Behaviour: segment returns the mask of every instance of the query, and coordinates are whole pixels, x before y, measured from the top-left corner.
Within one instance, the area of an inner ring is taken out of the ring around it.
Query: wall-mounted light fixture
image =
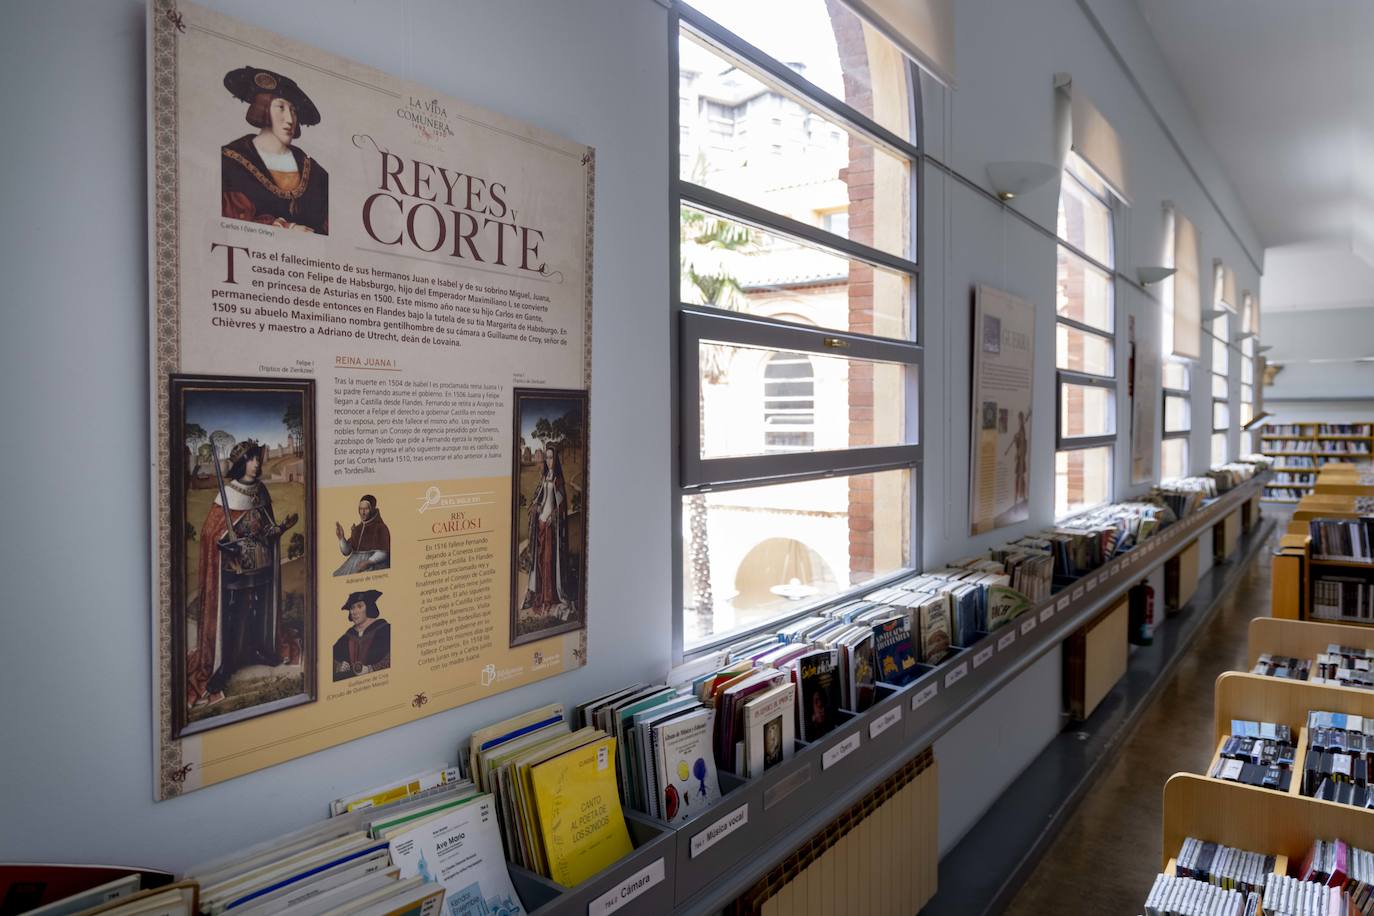
[[[1233,336],[1232,340],[1235,342],[1242,342],[1248,339],[1255,338],[1257,337],[1257,333],[1253,331],[1248,331]]]
[[[1257,414],[1248,422],[1242,426],[1242,431],[1247,431],[1259,424],[1266,418],[1274,415],[1267,411],[1262,411]]]
[[[1047,183],[1058,175],[1059,169],[1046,163],[1022,161],[988,163],[986,170],[989,181],[998,198],[1005,202]]]
[[[1271,345],[1262,345],[1256,347],[1256,354],[1262,354],[1271,351],[1274,347]]]
[[[1221,309],[1210,309],[1201,311],[1201,316],[1203,320],[1210,321],[1229,313],[1225,310]]]
[[[1140,285],[1146,286],[1163,281],[1175,274],[1177,268],[1160,266],[1147,266],[1137,268],[1137,275]]]

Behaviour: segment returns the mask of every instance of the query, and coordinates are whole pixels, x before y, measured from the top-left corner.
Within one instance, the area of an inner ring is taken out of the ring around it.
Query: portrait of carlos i
[[[246,134],[222,147],[222,216],[318,234],[328,234],[328,174],[320,164],[293,143],[301,136],[301,127],[320,124],[321,117],[317,107],[292,79],[269,70],[243,66],[224,75],[224,87],[236,98],[249,104],[244,118],[258,132]]]

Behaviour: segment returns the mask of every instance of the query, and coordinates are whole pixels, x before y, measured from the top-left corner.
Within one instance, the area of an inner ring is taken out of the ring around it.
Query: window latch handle
[[[825,347],[833,349],[849,349],[850,343],[846,340],[834,337],[827,337],[822,340]]]

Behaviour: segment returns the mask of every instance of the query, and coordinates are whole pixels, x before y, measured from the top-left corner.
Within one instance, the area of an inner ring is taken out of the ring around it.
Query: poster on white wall
[[[973,332],[973,377],[970,498],[971,502],[971,534],[978,534],[1019,522],[1029,518],[1029,450],[1031,430],[1035,306],[1006,292],[980,285],[975,294]]]
[[[591,279],[594,155],[589,147],[183,1],[151,0],[149,8],[152,342],[155,791],[159,799],[184,793],[580,667],[586,660]]]
[[[1158,355],[1152,346],[1137,339],[1135,315],[1128,317],[1130,351],[1128,389],[1130,399],[1131,483],[1138,484],[1153,482],[1155,475],[1156,431],[1157,404],[1161,395],[1158,385],[1160,368]]]

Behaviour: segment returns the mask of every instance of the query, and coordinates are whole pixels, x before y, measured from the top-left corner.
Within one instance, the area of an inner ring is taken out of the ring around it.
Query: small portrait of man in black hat
[[[320,124],[321,117],[317,107],[293,79],[267,69],[247,66],[227,72],[222,83],[234,97],[248,104],[245,119],[258,132],[246,134],[222,147],[222,217],[328,235],[328,174],[322,166],[293,143],[301,136],[301,127]]]
[[[350,593],[342,608],[347,613],[351,626],[335,643],[333,649],[333,681],[339,681],[390,668],[390,625],[381,615],[376,601],[383,594],[375,589]]]

